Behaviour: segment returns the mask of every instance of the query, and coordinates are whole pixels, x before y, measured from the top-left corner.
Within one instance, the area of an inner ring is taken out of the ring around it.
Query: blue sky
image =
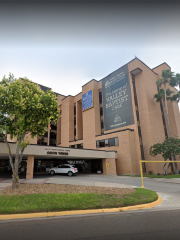
[[[71,3],[67,4],[1,4],[0,9],[0,30],[1,34],[0,41],[0,78],[6,75],[10,72],[14,74],[16,78],[25,76],[34,82],[50,87],[54,91],[64,95],[75,95],[81,91],[81,86],[90,80],[95,79],[99,80],[131,60],[136,56],[152,68],[166,61],[175,73],[180,72],[180,33],[179,28],[180,24],[179,5],[175,4],[168,5],[150,4],[121,4],[104,2],[104,4],[75,4]]]

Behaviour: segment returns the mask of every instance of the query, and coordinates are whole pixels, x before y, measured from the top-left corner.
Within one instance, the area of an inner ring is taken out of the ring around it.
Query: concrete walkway
[[[73,185],[92,186],[109,187],[126,188],[130,188],[137,187],[132,185],[134,184],[128,184],[116,183],[126,179],[129,180],[133,180],[140,179],[136,177],[122,176],[94,175],[88,174],[90,175],[78,175],[74,177],[63,176],[61,175],[56,175],[52,177],[43,178],[25,179],[20,179],[20,183],[27,184],[42,184],[46,183],[51,184],[64,184]],[[148,178],[144,178],[145,182],[147,180],[153,183],[154,182],[171,183],[176,184],[180,184],[180,178],[169,179],[161,178]],[[8,187],[11,187],[12,180],[9,178],[0,178],[0,190],[2,190]]]

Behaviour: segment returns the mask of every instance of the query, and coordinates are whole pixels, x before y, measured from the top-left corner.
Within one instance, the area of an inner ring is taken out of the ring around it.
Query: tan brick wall
[[[114,159],[102,159],[103,169],[103,174],[108,175],[117,175],[116,166],[116,160]]]
[[[82,110],[82,102],[76,102],[76,133],[77,139],[82,139],[83,137],[83,125]]]
[[[129,131],[118,132],[106,135],[104,135],[97,137],[95,141],[97,140],[101,140],[105,139],[118,137],[119,141],[119,146],[114,146],[101,148],[97,148],[95,149],[110,151],[117,151],[117,160],[116,164],[117,168],[117,174],[138,174],[140,173],[139,160],[141,159],[139,155],[136,153],[140,153],[140,149],[136,148],[140,146],[135,142],[135,138],[137,138],[137,131],[132,132],[128,130]]]

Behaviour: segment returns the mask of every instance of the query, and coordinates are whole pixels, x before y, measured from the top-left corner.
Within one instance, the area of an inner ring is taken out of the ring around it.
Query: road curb
[[[120,212],[136,210],[139,210],[151,208],[157,206],[162,203],[162,199],[158,194],[158,199],[155,201],[150,203],[133,206],[124,207],[120,208],[100,209],[84,210],[63,211],[61,212],[47,212],[37,213],[19,214],[1,215],[0,216],[0,220],[20,219],[31,218],[38,218],[47,217],[64,216],[71,215],[86,214],[101,213]]]

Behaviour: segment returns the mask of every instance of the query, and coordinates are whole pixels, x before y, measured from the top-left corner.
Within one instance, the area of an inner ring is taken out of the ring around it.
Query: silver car
[[[64,165],[60,165],[56,167],[52,168],[49,169],[49,174],[53,175],[56,174],[67,174],[68,176],[72,176],[76,174],[78,171],[78,170],[74,165],[66,164],[62,164]]]

